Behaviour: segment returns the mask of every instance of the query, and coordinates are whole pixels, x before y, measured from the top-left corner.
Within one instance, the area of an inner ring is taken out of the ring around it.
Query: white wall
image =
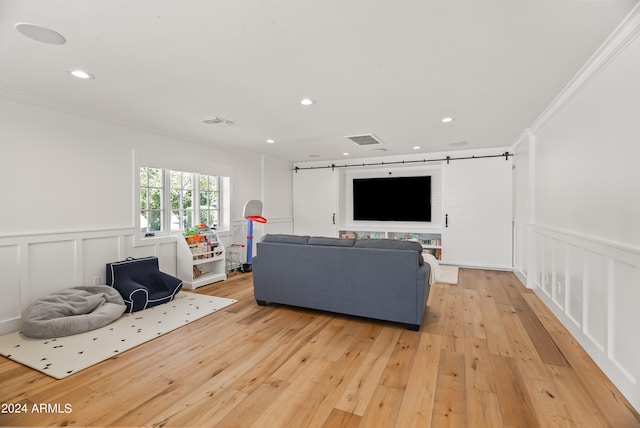
[[[96,277],[105,282],[105,263],[131,256],[157,255],[162,269],[170,273],[176,273],[176,251],[174,238],[159,238],[141,243],[136,241],[135,219],[137,214],[134,199],[134,177],[138,173],[134,153],[151,153],[163,158],[174,159],[182,165],[193,161],[218,166],[231,176],[231,230],[221,235],[225,245],[238,240],[246,243],[246,232],[235,232],[246,225],[242,217],[243,204],[249,199],[262,199],[265,205],[265,215],[277,217],[284,228],[291,224],[291,164],[273,159],[264,160],[260,154],[211,148],[191,142],[149,132],[94,115],[51,104],[6,91],[0,91],[0,186],[3,202],[0,211],[0,280],[4,295],[0,302],[0,334],[19,328],[20,311],[30,302],[56,289],[89,283]],[[253,233],[258,238],[263,231],[258,227]]]
[[[293,229],[292,218],[293,214],[292,197],[293,193],[292,186],[292,163],[290,162],[268,157],[263,157],[263,184],[264,215],[268,221],[264,228],[266,233],[284,233],[291,234]]]
[[[640,322],[640,188],[640,169],[637,165],[640,155],[640,37],[640,14],[637,7],[628,19],[524,135],[516,146],[516,270],[521,279],[537,293],[635,407],[640,410],[640,345],[636,330]]]

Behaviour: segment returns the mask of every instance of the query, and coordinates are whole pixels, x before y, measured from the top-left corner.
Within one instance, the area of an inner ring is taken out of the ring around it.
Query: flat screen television
[[[431,176],[410,176],[404,177],[353,178],[353,212],[354,220],[367,221],[431,222]]]

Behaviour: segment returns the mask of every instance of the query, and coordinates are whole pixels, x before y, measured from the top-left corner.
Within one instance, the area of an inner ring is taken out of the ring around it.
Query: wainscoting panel
[[[633,352],[637,350],[639,322],[638,317],[640,297],[640,285],[637,274],[638,268],[622,262],[614,261],[612,282],[611,299],[609,306],[612,314],[608,335],[611,340],[608,347],[610,357],[613,363],[631,379],[637,380],[633,374],[640,375],[640,358]]]
[[[264,225],[264,230],[265,234],[293,234],[293,218],[275,218]]]
[[[105,260],[113,261],[117,261],[121,259],[120,254],[120,238],[117,236],[109,236],[105,237],[89,238],[83,240],[83,284],[94,284],[94,279],[98,277],[98,284],[106,284],[106,273]]]
[[[10,244],[8,245],[0,246],[0,284],[2,284],[2,297],[0,300],[0,312],[3,316],[0,320],[4,319],[11,320],[20,318],[21,303],[20,282],[21,277],[20,270],[20,245]]]
[[[547,297],[552,298],[554,270],[554,255],[555,245],[553,239],[547,236],[540,236],[539,241],[541,245],[542,263],[542,267],[541,272],[542,276],[541,280],[542,286],[542,290]]]
[[[33,301],[55,290],[81,285],[104,284],[106,280],[105,268],[107,263],[133,257],[157,256],[162,270],[174,276],[177,271],[176,242],[174,237],[159,238],[136,244],[134,237],[137,232],[133,229],[117,229],[80,232],[41,234],[24,236],[0,236],[0,281],[4,293],[0,301],[0,334],[5,334],[20,329],[20,312]]]
[[[574,323],[576,327],[582,328],[583,313],[584,289],[583,291],[584,278],[585,254],[584,250],[573,245],[567,245],[568,266],[569,270],[566,289],[566,305],[565,312],[570,320]]]
[[[584,292],[584,316],[583,331],[600,352],[605,351],[607,326],[607,289],[613,285],[608,282],[607,261],[603,255],[593,253],[586,250],[585,265]]]
[[[157,251],[157,244],[150,247],[146,245],[135,246],[135,238],[133,234],[129,234],[131,235],[126,235],[121,238],[123,240],[124,248],[124,252],[123,256],[118,258],[120,260],[130,257],[139,258],[151,256],[158,256]],[[171,273],[175,275],[175,272]]]
[[[565,305],[567,260],[566,257],[566,244],[556,240],[553,240],[554,250],[552,289],[552,298],[554,302],[559,308],[564,309]]]
[[[515,246],[514,262],[516,274],[526,286],[533,289],[606,374],[617,386],[636,409],[640,409],[640,343],[637,332],[640,320],[640,249],[598,239],[564,232],[536,225],[525,225],[515,223],[514,234],[518,239]]]
[[[176,275],[177,271],[177,247],[175,242],[163,242],[157,245],[157,250],[156,255],[159,259],[159,266],[162,271]]]
[[[530,236],[531,232],[530,228],[524,227],[514,227],[514,264],[515,272],[525,279],[527,278],[531,269],[531,263],[533,258],[529,246],[531,240]]]
[[[76,241],[72,240],[62,240],[50,242],[36,242],[28,244],[28,260],[27,260],[29,272],[28,279],[28,289],[26,295],[30,301],[35,300],[59,289],[80,285],[80,275],[78,275],[77,260]]]

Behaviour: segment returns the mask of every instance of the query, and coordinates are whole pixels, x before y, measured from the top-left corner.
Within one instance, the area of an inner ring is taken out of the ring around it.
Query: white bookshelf
[[[439,231],[421,232],[411,232],[383,230],[374,228],[370,229],[358,229],[339,230],[339,237],[343,238],[366,239],[394,239],[419,242],[422,246],[424,252],[434,255],[438,260],[442,260],[442,235]]]
[[[227,278],[226,272],[225,251],[224,245],[218,239],[217,246],[209,248],[204,248],[200,244],[189,245],[184,237],[178,235],[177,252],[177,275],[183,282],[183,287],[189,289],[193,289],[216,282],[224,280]]]

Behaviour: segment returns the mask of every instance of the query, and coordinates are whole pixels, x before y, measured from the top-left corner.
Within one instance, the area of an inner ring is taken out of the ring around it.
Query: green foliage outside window
[[[146,233],[164,230],[165,215],[169,216],[170,220],[169,230],[174,231],[182,230],[186,231],[192,229],[196,224],[203,223],[216,228],[219,224],[219,178],[215,176],[204,175],[188,172],[167,170],[149,167],[140,167],[140,215],[141,231]],[[166,208],[164,198],[169,199]]]
[[[162,220],[162,207],[163,175],[161,169],[146,167],[140,167],[140,183],[141,223],[143,219],[145,224],[141,224],[142,230],[146,232],[153,232],[161,230]]]

